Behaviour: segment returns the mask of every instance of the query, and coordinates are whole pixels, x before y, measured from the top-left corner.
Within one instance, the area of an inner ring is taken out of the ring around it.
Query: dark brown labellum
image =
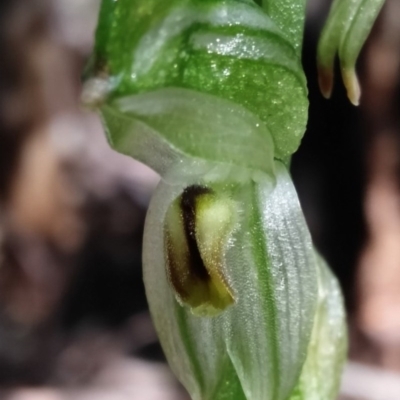
[[[164,226],[165,238],[164,245],[168,277],[179,301],[191,307],[193,313],[197,315],[216,315],[234,302],[233,292],[227,280],[224,263],[228,239],[234,228],[234,202],[226,196],[219,197],[211,188],[199,185],[193,185],[186,188],[180,196],[171,204],[167,212]]]

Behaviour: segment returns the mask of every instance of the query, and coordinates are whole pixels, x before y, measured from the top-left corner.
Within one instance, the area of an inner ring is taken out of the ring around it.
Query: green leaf
[[[286,400],[297,382],[305,360],[313,326],[318,292],[314,251],[295,191],[285,167],[276,163],[277,184],[273,190],[263,182],[250,181],[246,183],[222,180],[216,175],[213,181],[202,179],[171,185],[167,180],[161,182],[152,200],[146,222],[144,246],[144,279],[151,312],[164,350],[172,369],[190,393],[193,400],[218,399],[249,400]],[[170,204],[189,186],[195,184],[212,188],[216,196],[229,197],[235,202],[239,219],[224,255],[224,277],[233,291],[234,303],[215,317],[193,315],[190,305],[180,298],[170,283],[166,267],[164,229],[160,221],[164,221]]]
[[[298,147],[305,130],[308,106],[306,80],[300,62],[299,51],[274,21],[258,6],[251,1],[229,0],[120,0],[116,2],[104,1],[96,38],[96,45],[85,93],[87,101],[97,104],[109,99],[170,87],[186,88],[217,96],[240,104],[259,117],[267,126],[274,140],[276,158],[287,160]]]
[[[273,162],[274,148],[271,136],[262,121],[243,107],[227,100],[187,89],[170,88],[117,99],[110,105],[106,105],[101,109],[103,118],[112,144],[116,150],[129,155],[145,163],[161,174],[165,174],[167,170],[186,160],[197,162],[207,161],[224,164],[237,175],[243,175],[243,180],[260,170],[272,179],[274,175],[274,166]],[[210,170],[213,166],[209,162],[204,168]]]
[[[333,85],[334,63],[336,53],[339,53],[343,81],[347,89],[347,93],[350,100],[354,105],[358,105],[361,93],[355,69],[357,58],[384,3],[384,0],[334,0],[332,7],[318,45],[317,58],[319,74],[319,81],[322,94],[329,99],[331,94]]]

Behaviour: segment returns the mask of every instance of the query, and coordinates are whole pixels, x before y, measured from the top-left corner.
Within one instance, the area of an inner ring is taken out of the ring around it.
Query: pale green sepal
[[[351,24],[348,29],[345,37],[343,37],[339,51],[339,56],[341,63],[342,78],[347,89],[348,97],[353,104],[358,105],[361,93],[355,68],[357,59],[362,48],[383,5],[385,0],[364,0],[357,10],[357,12]]]
[[[152,200],[146,221],[144,244],[144,280],[151,313],[164,350],[172,369],[189,392],[193,400],[231,399],[236,400],[286,400],[295,386],[306,358],[317,302],[317,281],[312,243],[294,188],[287,170],[280,163],[276,163],[277,183],[273,190],[262,181],[245,183],[225,182],[225,186],[218,182],[196,181],[181,182],[177,185],[161,182]],[[195,183],[212,186],[216,194],[230,195],[237,204],[239,218],[238,225],[226,250],[225,278],[233,291],[235,302],[216,317],[195,317],[188,306],[179,303],[172,287],[169,283],[165,265],[163,221],[170,204],[183,192],[184,188]],[[228,376],[224,385],[224,376]]]
[[[323,30],[319,41],[317,53],[317,58],[319,74],[319,82],[321,91],[325,97],[329,98],[332,92],[334,73],[334,62],[336,53],[339,53],[343,80],[350,100],[354,105],[358,105],[361,93],[355,69],[355,65],[360,52],[384,3],[384,0],[335,0],[332,5],[326,24]]]
[[[338,394],[342,372],[347,352],[347,334],[346,321],[343,300],[338,282],[323,259],[316,253],[316,263],[319,279],[319,294],[318,306],[312,335],[308,350],[307,359],[302,371],[299,383],[289,400],[335,400]]]
[[[265,329],[270,347],[268,356],[271,366],[270,399],[286,399],[296,383],[305,359],[313,321],[317,298],[317,283],[311,239],[290,175],[282,164],[277,162],[277,185],[269,196],[264,190],[263,185],[254,185],[252,205],[252,209],[248,219],[248,245],[236,246],[237,258],[241,251],[251,248],[258,272],[257,281],[264,300],[263,311],[265,319]],[[258,375],[250,384],[247,391],[252,394],[257,381],[261,379]],[[243,364],[243,373],[248,374],[247,364]],[[262,390],[254,399],[263,399]],[[261,346],[252,348],[254,356]],[[248,304],[249,310],[253,307],[250,300]],[[266,369],[260,364],[257,368]],[[247,273],[245,268],[242,273]],[[249,324],[248,330],[252,330]]]
[[[384,4],[385,0],[362,0],[360,3],[350,23],[347,27],[346,36],[343,36],[340,46],[339,54],[343,68],[347,68],[354,67],[355,64],[362,47],[368,36],[376,19]]]
[[[176,88],[167,88],[151,92],[122,98],[115,100],[111,106],[105,105],[101,110],[104,122],[107,127],[111,144],[116,150],[142,161],[162,175],[171,167],[186,159],[204,160],[229,165],[233,168],[261,171],[270,176],[274,176],[274,145],[270,134],[264,123],[255,115],[243,107],[230,101],[206,94],[186,89]]]

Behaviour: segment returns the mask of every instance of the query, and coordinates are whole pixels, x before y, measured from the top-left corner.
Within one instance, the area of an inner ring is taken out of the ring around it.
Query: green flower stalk
[[[346,351],[346,333],[342,300],[337,282],[314,248],[287,167],[291,156],[297,149],[305,130],[308,104],[306,82],[300,60],[304,15],[304,0],[117,0],[103,0],[93,56],[86,73],[85,101],[99,108],[111,145],[117,150],[147,164],[161,175],[162,179],[151,201],[145,225],[143,262],[146,291],[153,320],[170,366],[194,400],[335,400]]]

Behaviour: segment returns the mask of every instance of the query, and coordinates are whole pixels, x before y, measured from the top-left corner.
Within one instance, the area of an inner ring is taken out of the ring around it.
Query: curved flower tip
[[[320,90],[323,96],[327,99],[331,97],[333,85],[334,76],[332,68],[329,68],[318,65],[318,81]]]
[[[384,0],[334,0],[326,23],[321,35],[318,46],[317,55],[317,59],[320,89],[324,97],[329,98],[332,90],[334,57],[338,53],[342,70],[342,76],[344,84],[347,90],[349,100],[355,105],[359,104],[361,92],[357,76],[355,70],[356,61],[378,15],[384,3]]]
[[[347,91],[347,95],[349,99],[353,105],[358,106],[360,102],[361,90],[356,72],[354,68],[342,68],[342,78]]]

